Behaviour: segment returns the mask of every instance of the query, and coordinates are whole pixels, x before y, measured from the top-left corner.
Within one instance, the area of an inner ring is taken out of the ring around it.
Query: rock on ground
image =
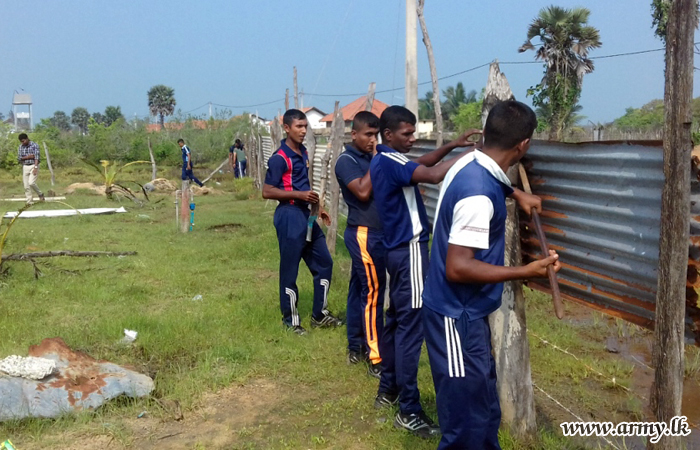
[[[29,356],[51,359],[56,362],[57,372],[42,380],[34,380],[0,375],[0,421],[30,417],[49,418],[75,411],[97,408],[107,401],[122,395],[133,397],[143,397],[149,395],[154,387],[153,380],[147,376],[106,361],[98,361],[84,353],[71,350],[62,339],[57,337],[43,340],[40,345],[30,346]]]

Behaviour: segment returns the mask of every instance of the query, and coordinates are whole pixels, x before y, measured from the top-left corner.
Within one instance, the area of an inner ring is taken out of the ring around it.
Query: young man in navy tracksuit
[[[416,116],[407,109],[400,106],[391,106],[384,111],[380,119],[380,130],[385,145],[377,145],[377,155],[371,160],[370,169],[374,198],[383,229],[387,268],[390,276],[390,306],[386,313],[386,320],[380,347],[382,358],[382,372],[375,407],[391,406],[399,402],[400,409],[393,424],[422,437],[429,437],[439,434],[439,428],[422,410],[417,382],[417,374],[423,336],[421,310],[422,303],[421,295],[428,262],[428,244],[430,225],[417,183],[440,183],[450,167],[460,158],[437,164],[455,148],[472,146],[467,137],[476,132],[466,133],[456,140],[413,161],[404,156],[414,145]]]
[[[351,272],[347,299],[346,320],[348,343],[348,362],[354,364],[364,361],[369,361],[369,374],[379,379],[381,372],[381,355],[379,342],[383,329],[383,307],[386,276],[385,254],[381,223],[374,202],[369,171],[370,163],[376,150],[379,120],[372,112],[362,111],[354,116],[352,126],[352,144],[347,144],[343,153],[338,157],[335,167],[335,172],[344,199],[348,207],[347,226],[344,235],[344,241],[352,259]]]
[[[309,205],[319,203],[319,195],[311,190],[308,175],[309,162],[306,150],[302,143],[307,131],[308,122],[304,113],[293,108],[285,112],[283,119],[283,126],[287,136],[281,143],[280,148],[268,159],[268,168],[263,189],[263,198],[278,200],[279,204],[274,215],[274,224],[277,231],[280,253],[280,306],[283,318],[283,324],[290,330],[302,336],[307,332],[301,325],[297,308],[298,290],[296,283],[300,261],[302,257],[313,276],[314,290],[313,311],[311,319],[311,327],[339,327],[343,323],[327,310],[327,299],[332,273],[333,262],[327,247],[324,234],[317,223],[313,220],[310,243],[306,240],[310,214]],[[320,216],[326,224],[330,224],[330,218],[326,212],[321,210]]]
[[[192,180],[201,187],[203,186],[203,183],[194,176],[192,169],[191,153],[190,149],[186,146],[183,139],[179,139],[177,144],[181,147],[182,153],[183,164],[182,169],[182,180]]]
[[[498,434],[500,410],[496,384],[496,369],[492,353],[488,315],[500,306],[504,281],[546,276],[546,267],[552,263],[557,272],[560,267],[557,255],[551,250],[549,256],[523,267],[504,267],[506,198],[514,193],[505,171],[527,152],[537,121],[534,111],[522,103],[511,101],[498,104],[490,112],[483,133],[483,149],[474,151],[457,162],[447,174],[441,188],[437,206],[429,273],[423,295],[424,307],[423,312],[424,330],[435,388],[439,421],[442,434],[439,449],[499,449]]]

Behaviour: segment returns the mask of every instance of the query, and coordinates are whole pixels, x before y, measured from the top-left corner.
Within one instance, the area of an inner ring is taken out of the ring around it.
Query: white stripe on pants
[[[39,196],[42,193],[36,183],[38,176],[38,168],[36,176],[33,172],[35,167],[32,163],[31,165],[23,165],[23,182],[25,194],[26,201],[29,202],[33,201],[33,197],[32,190],[34,190]]]

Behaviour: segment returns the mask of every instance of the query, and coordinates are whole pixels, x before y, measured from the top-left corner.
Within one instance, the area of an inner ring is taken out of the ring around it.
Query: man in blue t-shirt
[[[350,280],[347,300],[346,319],[348,346],[348,363],[353,364],[369,360],[369,375],[379,378],[381,373],[381,357],[379,341],[383,330],[383,303],[386,280],[385,254],[381,224],[373,199],[369,168],[373,155],[376,151],[377,137],[379,130],[379,119],[372,112],[362,111],[355,115],[352,124],[352,143],[345,146],[346,150],[338,157],[335,167],[335,172],[344,199],[348,207],[347,226],[344,235],[344,241],[352,260]]]
[[[274,223],[277,233],[280,252],[280,306],[283,318],[283,324],[290,330],[299,335],[303,335],[307,332],[301,325],[297,308],[298,290],[296,283],[300,261],[302,257],[313,276],[314,288],[313,310],[310,325],[315,328],[336,327],[343,324],[327,310],[327,301],[332,273],[333,261],[327,247],[324,234],[316,221],[309,224],[309,205],[319,203],[319,195],[311,190],[308,175],[309,162],[308,155],[303,143],[307,130],[308,122],[304,113],[295,109],[290,109],[283,115],[283,126],[287,136],[281,143],[280,148],[268,159],[268,168],[262,194],[263,198],[278,200],[279,204],[274,215]],[[331,218],[322,209],[319,215],[328,226]],[[313,227],[310,242],[306,238],[309,225]]]
[[[183,163],[182,170],[182,180],[189,180],[193,181],[201,187],[203,186],[203,183],[194,176],[192,169],[193,165],[191,152],[189,148],[185,143],[183,139],[179,139],[177,144],[181,147]]]
[[[546,267],[553,263],[555,271],[561,269],[557,254],[553,251],[546,257],[522,267],[504,267],[506,198],[514,193],[505,171],[527,152],[537,120],[533,111],[521,102],[507,101],[496,105],[489,114],[483,133],[483,149],[474,151],[456,163],[447,174],[442,185],[437,205],[429,273],[423,295],[424,308],[423,312],[424,330],[436,394],[438,415],[442,436],[438,449],[499,449],[498,434],[500,410],[496,385],[495,361],[492,355],[488,315],[500,306],[504,281],[546,276]]]
[[[418,366],[423,338],[421,311],[421,295],[428,262],[428,244],[430,225],[417,183],[437,184],[442,180],[449,169],[460,158],[438,163],[454,149],[474,145],[468,139],[475,131],[466,133],[455,140],[419,158],[414,162],[403,156],[413,147],[416,119],[415,115],[402,106],[391,106],[382,113],[380,120],[380,130],[384,144],[377,146],[377,153],[370,165],[370,174],[376,207],[383,227],[387,267],[390,277],[390,305],[387,311],[383,335],[380,341],[380,351],[382,355],[382,372],[375,407],[379,408],[399,403],[400,408],[393,425],[425,438],[439,434],[439,427],[422,411],[417,383]]]

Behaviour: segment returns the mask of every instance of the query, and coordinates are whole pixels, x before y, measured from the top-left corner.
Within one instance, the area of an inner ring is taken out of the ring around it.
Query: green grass
[[[133,419],[146,409],[159,427],[174,423],[167,405],[178,401],[188,419],[201,418],[202,423],[215,423],[220,417],[206,408],[216,393],[241,386],[253,386],[262,380],[274,387],[269,399],[276,405],[270,411],[258,404],[260,416],[236,426],[236,408],[226,416],[234,444],[224,446],[200,437],[177,448],[287,448],[434,449],[438,441],[424,441],[393,429],[391,413],[374,411],[372,403],[377,383],[359,367],[345,364],[345,329],[312,331],[302,338],[286,332],[281,325],[277,287],[279,258],[272,218],[275,204],[260,199],[248,180],[233,182],[229,174],[216,175],[211,186],[224,194],[196,197],[195,231],[186,235],[176,231],[173,196],[156,195],[141,208],[126,200],[127,214],[49,219],[25,219],[18,222],[6,243],[5,253],[64,249],[75,250],[137,251],[139,255],[120,258],[52,258],[40,266],[43,276],[35,280],[31,263],[8,262],[9,273],[0,280],[0,356],[26,353],[28,347],[48,337],[61,336],[71,347],[96,357],[131,366],[155,378],[155,390],[151,399],[119,399],[98,410],[50,420],[29,420],[0,424],[0,439],[11,438],[18,448],[56,448],[75,439],[103,437],[114,447],[158,448],[158,441],[139,433]],[[582,327],[554,320],[547,297],[528,291],[528,327],[537,334],[583,358],[579,362],[530,338],[534,382],[582,414],[627,410],[615,417],[633,417],[641,407],[630,396],[585,368],[589,364],[624,386],[630,384],[631,365],[601,350],[600,342],[617,328],[599,317]],[[559,412],[536,392],[540,430],[535,442],[522,443],[503,430],[500,437],[504,449],[597,447],[598,441],[575,441],[561,436],[557,421],[574,419]],[[344,316],[350,260],[343,243],[339,239],[329,300],[330,309]],[[419,385],[426,411],[435,418],[435,396],[425,351],[419,367]],[[302,263],[299,279],[301,324],[308,327],[312,300],[312,278]],[[98,195],[78,194],[65,201],[76,208],[113,206],[119,203]],[[69,183],[99,180],[90,170],[78,167],[61,173],[57,194]],[[21,194],[19,177],[0,173],[2,196]],[[119,345],[125,327],[139,332],[136,342],[129,346]],[[132,168],[124,178],[145,179],[151,168]],[[48,190],[48,171],[42,171],[39,186]],[[17,203],[0,203],[0,211],[17,208]],[[163,171],[173,181],[178,169],[167,169]],[[198,294],[204,298],[198,303],[191,300]],[[52,208],[50,203],[36,208]]]

